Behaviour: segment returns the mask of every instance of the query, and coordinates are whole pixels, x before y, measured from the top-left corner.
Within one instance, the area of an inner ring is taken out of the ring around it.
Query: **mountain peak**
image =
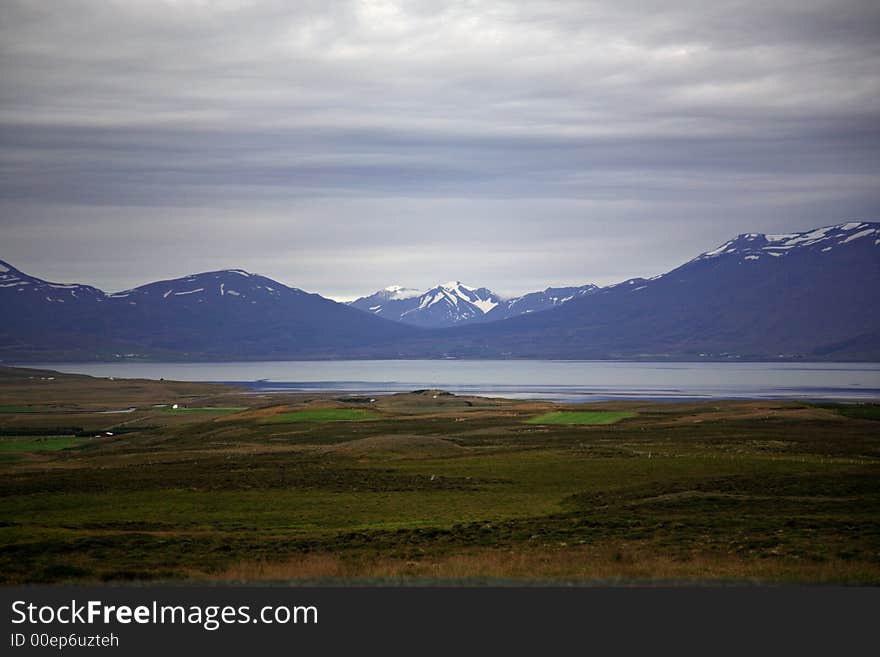
[[[151,299],[157,299],[166,303],[195,303],[204,304],[219,300],[227,302],[242,302],[257,303],[260,299],[277,298],[290,292],[302,294],[297,288],[291,288],[271,279],[239,269],[229,269],[197,273],[174,279],[163,280],[107,295],[114,299],[125,299],[132,305]]]
[[[435,286],[425,292],[397,285],[391,285],[371,295],[362,297],[348,304],[363,311],[391,319],[419,326],[436,328],[446,326],[450,326],[482,317],[500,303],[501,298],[486,288],[474,288],[464,285],[459,281],[451,281]]]
[[[229,277],[236,276],[246,278],[251,278],[257,276],[259,276],[242,269],[223,269],[192,274],[182,278],[187,279],[210,278]]]

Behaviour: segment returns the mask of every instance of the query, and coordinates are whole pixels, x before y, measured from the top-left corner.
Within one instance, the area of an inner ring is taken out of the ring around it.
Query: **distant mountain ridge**
[[[222,270],[157,282],[109,295],[92,286],[43,281],[0,260],[0,362],[112,360],[122,357],[177,360],[262,360],[358,358],[524,358],[773,359],[880,360],[880,222],[849,222],[802,232],[777,235],[746,232],[666,273],[648,279],[636,278],[606,287],[552,288],[506,301],[486,288],[472,288],[455,281],[422,293],[397,286],[358,301],[386,307],[391,318],[404,306],[422,317],[423,327],[387,319],[368,304],[365,311],[241,270]],[[429,321],[446,322],[446,328],[425,328]]]
[[[464,285],[458,281],[451,281],[436,286],[420,294],[412,294],[415,290],[393,286],[349,303],[351,307],[402,323],[429,328],[438,328],[452,326],[474,320],[483,316],[502,302],[501,297],[486,288],[474,288]]]
[[[392,320],[425,328],[443,328],[475,322],[497,321],[523,314],[547,310],[600,289],[594,285],[560,288],[548,288],[543,291],[506,299],[484,287],[476,288],[467,286],[458,281],[452,281],[434,287],[422,293],[417,290],[396,285],[387,287],[371,295],[349,302],[349,306]]]
[[[315,294],[310,294],[265,277],[237,269],[201,273],[177,279],[159,281],[120,292],[108,294],[91,286],[49,283],[23,273],[0,260],[0,305],[5,320],[0,324],[0,357],[3,361],[68,360],[111,360],[121,356],[172,359],[231,359],[311,357],[335,358],[348,350],[386,344],[412,334],[415,329],[368,315]]]

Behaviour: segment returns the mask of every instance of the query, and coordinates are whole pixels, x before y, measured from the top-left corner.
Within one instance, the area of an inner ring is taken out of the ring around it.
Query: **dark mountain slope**
[[[767,358],[795,355],[808,358],[880,359],[880,224],[852,223],[783,236],[743,235],[653,280],[635,279],[599,291],[550,311],[493,323],[444,331],[429,341],[419,339],[398,348],[404,352],[437,355],[560,358],[655,357],[711,355]]]

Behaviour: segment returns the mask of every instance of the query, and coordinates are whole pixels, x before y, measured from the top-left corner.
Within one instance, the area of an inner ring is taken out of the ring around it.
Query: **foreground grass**
[[[537,417],[526,420],[530,424],[573,425],[603,425],[612,424],[624,419],[634,417],[634,413],[626,412],[592,411],[556,411],[543,414]]]
[[[476,548],[438,557],[388,558],[337,555],[331,553],[303,554],[285,561],[246,561],[238,563],[219,573],[210,574],[210,578],[237,581],[277,581],[303,579],[355,581],[361,579],[404,580],[410,578],[459,580],[466,579],[493,580],[555,580],[570,582],[579,580],[630,581],[658,580],[725,581],[753,580],[774,582],[860,583],[876,580],[880,574],[878,566],[838,558],[821,561],[794,562],[773,558],[754,560],[723,553],[703,553],[692,555],[664,551],[646,542],[626,542],[571,546],[561,545],[532,547],[525,549]],[[205,573],[196,570],[189,574],[194,579],[205,579]]]
[[[553,577],[658,577],[799,579],[813,581],[880,581],[880,495],[877,490],[878,468],[834,459],[712,458],[598,458],[552,450],[529,450],[503,455],[402,461],[393,470],[374,462],[363,469],[348,462],[316,462],[298,476],[273,488],[244,489],[255,478],[244,473],[261,466],[251,459],[222,473],[205,464],[217,478],[195,477],[192,487],[172,488],[162,465],[127,484],[136,489],[79,493],[63,480],[59,491],[32,492],[4,498],[5,526],[0,527],[0,564],[8,581],[41,581],[67,577],[106,580],[163,577],[322,577],[335,572],[340,577],[411,576],[524,577]],[[105,485],[119,475],[105,472],[108,478],[80,481],[84,488]],[[266,569],[263,575],[251,570],[256,562]],[[214,489],[223,482],[234,490]]]

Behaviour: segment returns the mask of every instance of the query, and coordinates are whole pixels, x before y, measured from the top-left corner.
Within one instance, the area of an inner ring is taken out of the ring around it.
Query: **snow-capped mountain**
[[[394,285],[349,303],[354,308],[388,319],[425,328],[439,328],[457,325],[481,318],[503,302],[502,298],[487,288],[474,288],[464,285],[458,281],[451,281],[434,287],[422,293],[417,290]]]
[[[394,285],[349,303],[353,307],[392,320],[427,328],[440,328],[481,321],[496,321],[523,314],[544,311],[600,289],[594,285],[574,287],[548,288],[540,292],[535,292],[512,298],[504,298],[484,287],[475,288],[464,285],[456,280],[436,286],[425,292]]]

